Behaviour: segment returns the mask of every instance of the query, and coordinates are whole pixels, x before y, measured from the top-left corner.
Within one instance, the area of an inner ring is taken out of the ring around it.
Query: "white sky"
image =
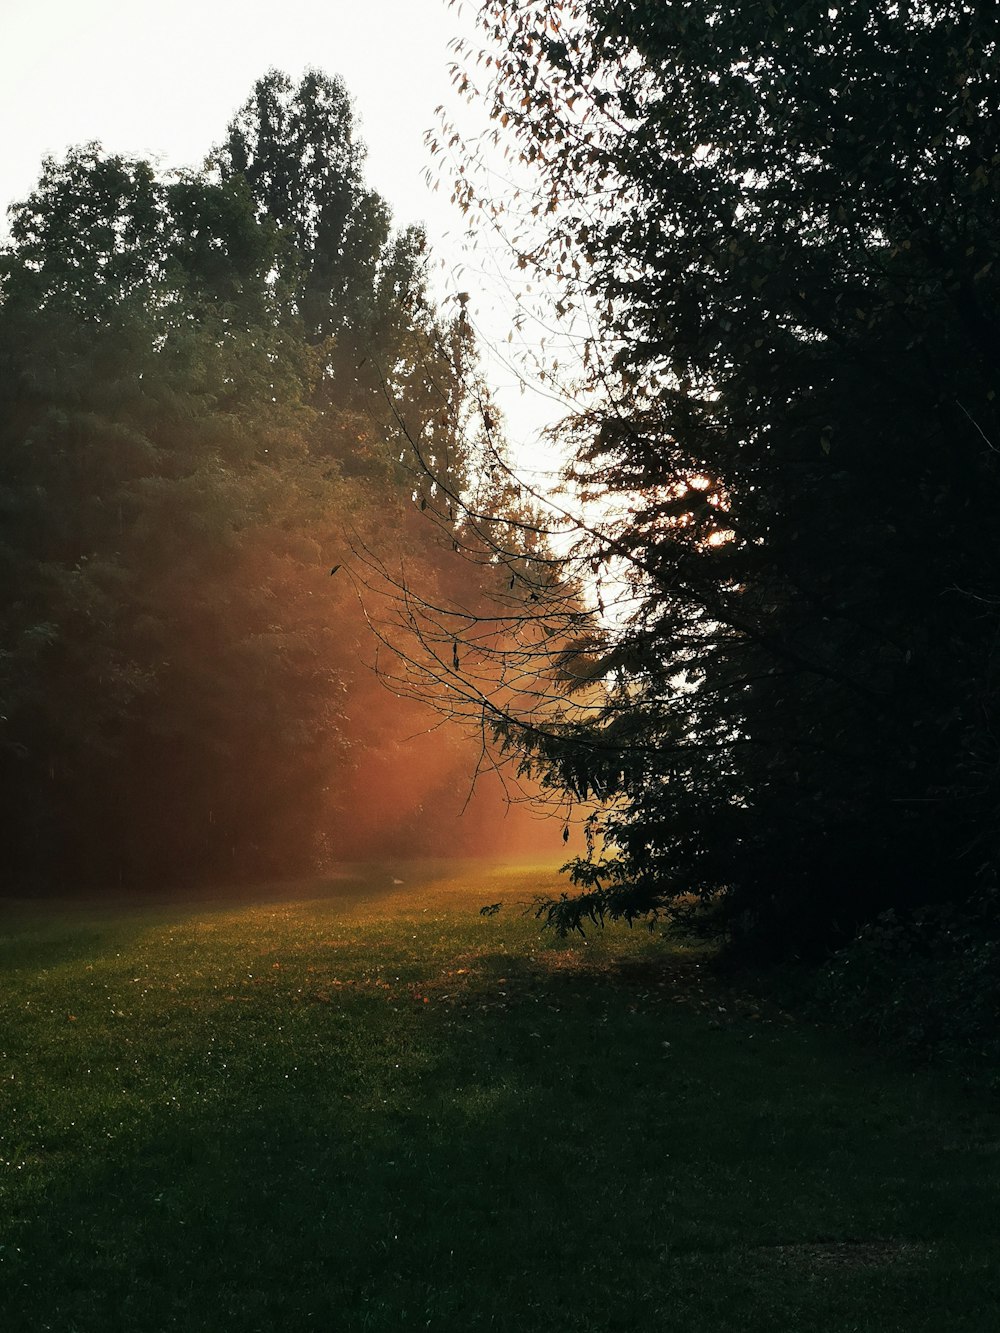
[[[480,128],[472,112],[462,110],[451,90],[449,40],[473,32],[475,5],[448,6],[444,0],[107,0],[0,0],[0,214],[33,188],[44,155],[60,156],[71,145],[98,139],[108,151],[153,158],[164,168],[198,167],[258,78],[274,66],[295,77],[311,66],[342,77],[353,96],[369,152],[368,180],[391,203],[398,225],[423,221],[435,252],[443,258],[445,290],[470,290],[472,311],[487,341],[503,349],[514,309],[496,280],[480,279],[474,266],[462,270],[464,219],[449,203],[450,188],[432,192],[423,177],[431,162],[422,137],[436,123],[435,108],[443,103],[462,117],[466,132]],[[561,413],[545,396],[516,392],[516,378],[493,356],[488,365],[521,460],[547,467],[547,455],[530,444],[538,428]]]

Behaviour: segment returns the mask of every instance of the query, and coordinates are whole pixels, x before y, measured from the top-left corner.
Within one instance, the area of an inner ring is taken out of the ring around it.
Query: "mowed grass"
[[[364,871],[324,884],[274,887],[252,901],[9,911],[0,942],[0,1330],[66,1333],[161,1330],[323,1330],[702,1331],[743,1333],[984,1330],[996,1328],[1000,1116],[928,1076],[893,1067],[708,980],[698,958],[640,930],[612,929],[585,942],[547,937],[520,906],[554,883],[551,871],[429,866]],[[478,907],[503,900],[499,914],[481,917]]]

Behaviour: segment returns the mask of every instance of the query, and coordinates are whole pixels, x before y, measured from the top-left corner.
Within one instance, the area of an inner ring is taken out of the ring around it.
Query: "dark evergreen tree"
[[[569,926],[587,914],[696,910],[702,923],[789,951],[830,943],[885,907],[964,897],[996,881],[1000,759],[996,741],[996,496],[1000,447],[998,407],[1000,92],[997,12],[968,0],[916,5],[832,6],[642,0],[491,0],[482,11],[496,73],[487,96],[541,184],[533,212],[548,225],[516,240],[525,258],[564,280],[563,303],[596,310],[600,332],[587,346],[589,408],[566,428],[576,447],[578,480],[628,511],[585,539],[580,559],[625,572],[638,608],[591,643],[590,673],[604,692],[599,719],[525,744],[574,791],[610,800],[608,856],[574,866],[585,895],[553,906],[554,919]]]

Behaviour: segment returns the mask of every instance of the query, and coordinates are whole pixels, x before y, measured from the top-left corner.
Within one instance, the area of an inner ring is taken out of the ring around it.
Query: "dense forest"
[[[168,176],[89,144],[45,163],[35,192],[11,211],[10,241],[0,257],[0,614],[2,621],[0,760],[5,861],[11,887],[123,886],[295,874],[366,853],[465,853],[512,847],[543,834],[506,805],[490,772],[461,819],[480,754],[477,741],[379,683],[365,612],[347,568],[352,550],[364,551],[419,583],[425,596],[477,602],[512,581],[492,556],[469,562],[460,517],[434,501],[442,486],[466,492],[475,484],[476,433],[468,421],[481,400],[470,331],[461,311],[446,319],[427,296],[425,243],[419,228],[394,230],[386,203],[366,186],[350,98],[340,81],[309,73],[297,84],[274,72],[259,81],[201,172]],[[436,488],[415,461],[411,440],[438,472]]]

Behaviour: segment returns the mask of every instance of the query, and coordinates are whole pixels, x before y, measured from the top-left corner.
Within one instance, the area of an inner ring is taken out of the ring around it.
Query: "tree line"
[[[351,546],[372,551],[443,598],[484,597],[502,575],[460,560],[460,517],[432,503],[436,524],[423,511],[438,492],[413,463],[408,436],[432,459],[440,485],[466,490],[475,470],[475,435],[467,423],[476,387],[471,333],[464,318],[442,314],[427,292],[425,241],[418,227],[394,230],[385,200],[367,187],[350,98],[342,82],[311,72],[297,83],[274,71],[258,82],[201,171],[162,176],[149,164],[83,146],[44,164],[36,190],[11,211],[10,240],[0,256],[0,634],[0,784],[5,856],[11,886],[125,885],[297,873],[365,852],[468,852],[511,840],[496,789],[489,808],[458,821],[479,755],[475,740],[437,724],[424,705],[387,693],[371,671],[370,635],[347,566]]]

